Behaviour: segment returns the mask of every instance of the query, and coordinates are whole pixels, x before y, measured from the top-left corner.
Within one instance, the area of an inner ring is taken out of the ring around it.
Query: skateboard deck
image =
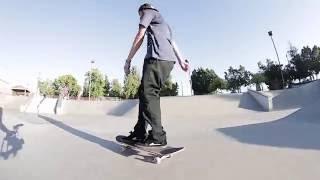
[[[132,149],[149,153],[151,156],[152,154],[152,162],[158,164],[160,164],[163,159],[169,158],[176,154],[177,153],[182,152],[184,149],[184,147],[174,147],[170,146],[160,147],[147,147],[136,145],[132,143],[124,142],[123,139],[125,136],[120,135],[116,137],[116,141],[123,145],[123,151],[125,151],[127,149]]]

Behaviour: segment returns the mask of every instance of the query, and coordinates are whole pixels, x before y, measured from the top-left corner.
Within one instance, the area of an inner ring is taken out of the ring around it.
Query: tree
[[[215,81],[214,82],[213,86],[217,88],[217,89],[224,90],[222,89],[227,89],[227,81],[221,78],[219,78]]]
[[[105,84],[104,91],[104,95],[106,98],[109,94],[111,87],[110,83],[108,79],[108,77],[109,76],[105,75]]]
[[[312,49],[307,46],[303,47],[300,54],[298,53],[298,49],[293,46],[290,46],[288,53],[290,56],[290,62],[286,67],[285,69],[288,77],[288,79],[290,82],[298,78],[299,82],[309,77],[312,81],[315,77],[313,76],[317,77],[320,71],[320,48],[316,46],[315,45]]]
[[[173,83],[172,80],[171,75],[165,82],[163,87],[162,88],[160,92],[160,96],[177,96],[178,94],[178,83]]]
[[[314,46],[312,50],[311,57],[311,70],[314,75],[316,75],[316,79],[317,78],[319,73],[320,73],[320,47]]]
[[[291,63],[290,63],[286,65],[284,69],[284,79],[286,79],[286,80],[290,85],[296,78],[297,80],[297,74],[294,67]]]
[[[112,97],[119,97],[121,96],[121,92],[122,88],[121,85],[117,79],[114,79],[111,84],[111,89],[109,93],[109,96]]]
[[[297,48],[291,46],[289,52],[290,58],[291,56],[290,65],[291,69],[294,70],[294,74],[295,79],[298,79],[300,83],[301,81],[301,80],[306,78],[312,75],[311,64],[311,50],[309,47],[305,47],[301,50],[301,54],[299,54]],[[293,75],[293,74],[290,74],[291,78]],[[289,71],[292,73],[293,73],[293,71]]]
[[[140,76],[138,72],[136,67],[132,67],[129,74],[125,77],[123,90],[122,94],[123,98],[128,99],[133,99],[138,97],[138,91],[140,84]]]
[[[265,82],[265,78],[263,73],[259,72],[259,73],[252,74],[251,83],[251,84],[255,84],[256,86],[256,90],[259,91],[263,90],[263,87],[260,85]]]
[[[101,97],[104,95],[105,91],[105,81],[102,73],[97,69],[92,69],[92,70],[86,73],[85,76],[86,77],[85,81],[84,90],[84,96],[87,97],[89,96],[89,85],[90,87],[90,93],[91,97],[98,98],[96,97]]]
[[[244,69],[246,68],[240,65],[239,68],[240,69],[234,69],[234,68],[230,66],[227,72],[225,72],[225,78],[227,82],[227,89],[232,91],[230,92],[234,93],[237,92],[241,92],[241,86],[246,86],[250,84],[250,81],[251,73],[248,71]]]
[[[51,80],[47,80],[43,81],[39,81],[39,84],[40,94],[47,96],[53,96],[54,94],[54,89],[53,84]]]
[[[199,95],[208,94],[215,92],[221,85],[221,83],[216,83],[218,82],[216,81],[221,82],[221,78],[220,78],[215,74],[214,70],[208,69],[198,68],[198,69],[193,71],[191,76],[192,86],[193,90],[195,95]]]
[[[265,78],[265,82],[269,89],[271,90],[275,90],[282,89],[283,87],[282,79],[280,70],[282,65],[278,65],[280,64],[274,62],[269,59],[266,60],[266,65],[265,65],[260,62],[259,61],[258,66],[263,73],[263,74]]]
[[[78,84],[76,78],[71,75],[61,75],[63,76],[59,76],[58,78],[54,80],[53,85],[55,93],[55,95],[60,95],[62,88],[66,88],[67,94],[68,95],[73,97],[77,97],[78,94],[81,88]]]
[[[310,49],[307,45],[306,47],[303,47],[301,51],[301,59],[302,61],[305,74],[302,75],[306,76],[302,78],[305,78],[310,77],[312,80],[313,78],[312,74],[313,76],[312,60],[312,52],[311,47]]]

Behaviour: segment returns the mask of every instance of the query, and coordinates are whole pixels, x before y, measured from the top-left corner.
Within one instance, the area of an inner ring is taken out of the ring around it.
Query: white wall
[[[10,84],[8,82],[4,82],[6,81],[0,79],[0,93],[3,94],[11,94]]]
[[[250,89],[248,89],[249,94],[254,97],[254,98],[261,107],[266,111],[271,111],[273,108],[272,96],[265,94],[262,92],[255,91]]]

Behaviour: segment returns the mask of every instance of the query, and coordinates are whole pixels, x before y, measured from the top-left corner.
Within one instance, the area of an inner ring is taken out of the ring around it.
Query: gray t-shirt
[[[154,58],[162,60],[171,61],[175,61],[176,57],[173,48],[171,44],[172,40],[172,34],[171,30],[169,26],[164,20],[160,13],[154,10],[148,9],[144,10],[143,11],[143,16],[141,17],[139,25],[144,27],[148,29],[147,30],[146,32],[148,41],[147,44],[147,53],[145,59]]]

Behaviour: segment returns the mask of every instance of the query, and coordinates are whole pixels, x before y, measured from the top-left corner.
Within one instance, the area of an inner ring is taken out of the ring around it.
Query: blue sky
[[[21,1],[17,0],[1,1],[0,12],[0,78],[5,79],[13,84],[18,83],[33,86],[39,73],[42,79],[52,79],[63,74],[73,74],[82,85],[85,72],[89,70],[91,58],[96,61],[96,67],[111,78],[123,79],[123,64],[128,52],[137,29],[139,20],[137,8],[147,1],[119,0],[115,1],[107,0],[27,0]],[[175,38],[184,56],[191,61],[193,68],[205,67],[214,69],[219,76],[223,77],[223,72],[230,66],[244,65],[247,69],[254,72],[258,70],[257,61],[263,61],[267,58],[276,59],[275,53],[267,32],[273,30],[281,61],[286,62],[285,54],[289,46],[289,42],[299,48],[305,45],[320,45],[320,28],[319,13],[320,1],[314,0],[272,0],[264,1],[242,0],[228,0],[220,1],[212,0],[184,1],[154,0],[149,2],[153,3],[160,11],[166,20],[172,27]],[[176,66],[172,74],[174,79],[180,83],[187,83],[187,76]],[[133,65],[137,66],[141,70],[146,48],[142,48],[134,59]]]

